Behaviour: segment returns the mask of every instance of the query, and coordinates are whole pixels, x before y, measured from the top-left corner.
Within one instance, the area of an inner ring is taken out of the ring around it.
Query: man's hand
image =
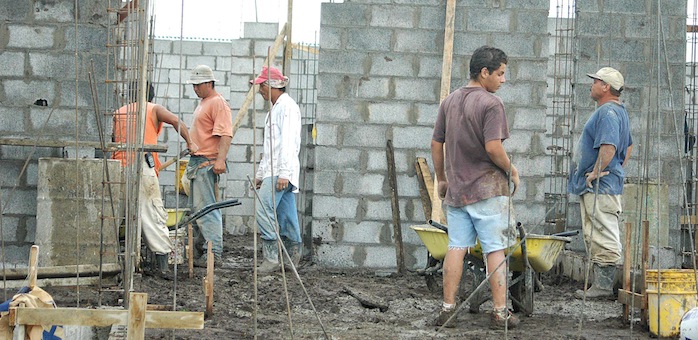
[[[187,147],[190,153],[191,155],[199,150],[198,144],[197,146],[196,144],[192,142],[188,144],[187,143]]]
[[[520,180],[518,170],[512,164],[511,167],[511,174],[510,178],[512,183],[513,183],[513,191],[511,192],[511,196],[513,196],[516,192],[520,184]]]
[[[225,159],[219,158],[217,159],[216,159],[214,163],[213,170],[214,174],[221,174],[226,172],[226,166]]]
[[[441,200],[445,199],[445,196],[447,191],[448,185],[448,181],[443,181],[439,180],[437,186],[438,184],[438,193],[439,197]]]
[[[590,188],[594,187],[593,186],[593,182],[598,178],[599,179],[604,176],[609,174],[609,171],[604,171],[600,173],[597,175],[595,171],[590,172],[585,174],[586,178],[586,185]]]
[[[262,180],[257,178],[255,180],[255,187],[258,191],[260,189],[262,184]]]
[[[276,189],[277,191],[281,191],[286,190],[286,189],[289,185],[289,180],[287,179],[282,178],[278,178],[276,185]]]

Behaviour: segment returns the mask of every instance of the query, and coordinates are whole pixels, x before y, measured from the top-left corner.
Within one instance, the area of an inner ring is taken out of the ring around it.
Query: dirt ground
[[[522,324],[504,334],[504,330],[490,330],[486,311],[491,309],[491,302],[484,302],[477,314],[468,313],[468,308],[463,308],[457,319],[457,327],[439,331],[432,325],[441,301],[441,292],[428,290],[424,276],[411,272],[403,276],[359,269],[329,269],[320,267],[306,261],[301,264],[298,272],[317,311],[316,316],[297,279],[290,271],[286,275],[292,324],[289,323],[283,278],[280,274],[258,277],[257,338],[262,339],[414,339],[437,338],[484,339],[506,338],[519,339],[650,339],[649,332],[636,324],[632,329],[620,319],[622,304],[609,301],[587,301],[584,305],[573,297],[574,290],[581,288],[581,284],[547,273],[542,276],[543,290],[535,293],[533,316],[519,315]],[[249,339],[255,336],[253,317],[255,310],[252,263],[253,251],[253,238],[249,236],[227,236],[223,261],[232,269],[215,269],[214,315],[206,318],[203,330],[177,330],[147,329],[146,339]],[[176,299],[177,311],[205,311],[203,279],[205,268],[195,268],[195,277],[189,280],[183,265],[179,270],[177,283],[146,275],[138,275],[134,285],[135,291],[148,293],[148,304],[171,305]],[[60,307],[74,307],[77,301],[75,289],[48,287],[47,291],[52,295]],[[80,307],[97,305],[95,288],[82,287],[80,291]],[[119,293],[101,293],[104,305],[118,305]],[[385,307],[373,308],[363,305],[356,296]]]

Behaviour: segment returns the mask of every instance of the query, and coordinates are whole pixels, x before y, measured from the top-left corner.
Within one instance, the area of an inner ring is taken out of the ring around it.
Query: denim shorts
[[[460,248],[468,248],[476,245],[476,239],[479,239],[484,254],[504,249],[515,244],[517,240],[516,226],[513,209],[509,209],[509,196],[496,196],[461,207],[448,206],[447,218],[448,224],[449,249]]]

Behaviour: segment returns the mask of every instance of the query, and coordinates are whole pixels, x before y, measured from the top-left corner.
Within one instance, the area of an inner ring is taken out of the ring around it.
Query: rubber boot
[[[262,244],[263,260],[261,264],[257,269],[259,273],[272,273],[278,271],[280,267],[279,262],[279,255],[277,241],[275,240],[263,240]]]
[[[301,246],[303,244],[294,242],[285,237],[282,238],[283,243],[295,267],[298,267],[300,263],[302,249]],[[285,256],[284,258],[284,263],[287,263]]]
[[[157,254],[155,255],[156,265],[157,263],[156,272],[157,276],[168,280],[172,280],[171,273],[168,262],[168,254]]]
[[[593,299],[614,299],[613,287],[615,276],[616,267],[613,265],[602,266],[595,263],[593,264],[594,280],[591,287],[586,292],[586,298]],[[585,293],[581,290],[577,290],[574,296],[578,299],[583,299]]]

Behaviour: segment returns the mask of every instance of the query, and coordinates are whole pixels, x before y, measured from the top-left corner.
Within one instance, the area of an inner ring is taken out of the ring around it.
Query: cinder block
[[[29,53],[29,59],[31,70],[31,74],[37,77],[43,78],[60,79],[75,79],[75,56],[68,54],[56,54],[36,53]]]
[[[483,45],[487,44],[489,34],[485,33],[465,32],[456,32],[454,36],[454,43],[453,50],[454,55],[462,55],[467,56],[468,63],[470,58],[475,50]],[[509,54],[507,50],[508,46],[506,45],[500,45],[508,55]],[[494,46],[500,46],[499,44]],[[463,77],[467,79],[469,77]]]
[[[387,28],[351,28],[347,30],[347,38],[346,49],[349,50],[372,51],[387,51],[391,49],[392,30]]]
[[[15,133],[21,133],[25,132],[25,109],[17,107],[0,107],[0,131],[4,132]]]
[[[64,51],[68,52],[74,52],[77,44],[77,50],[81,52],[91,52],[102,53],[106,50],[107,36],[107,29],[103,27],[84,25],[79,27],[77,38],[78,40],[76,45],[76,35],[74,26],[67,27],[65,30],[65,41],[66,43]]]
[[[18,1],[10,0],[0,0],[0,20],[7,21],[26,22],[27,20],[34,13],[33,3],[29,2]]]
[[[231,46],[230,55],[235,56],[250,56],[252,50],[253,40],[249,39],[234,39],[229,43]]]
[[[316,255],[313,260],[324,266],[344,268],[356,267],[360,264],[355,263],[353,253],[356,246],[335,244],[322,244],[316,247],[315,252]]]
[[[253,40],[254,48],[253,47],[254,56],[258,57],[260,61],[256,64],[258,70],[261,70],[263,64],[266,65],[263,61],[268,55],[270,53],[274,43],[274,40]],[[272,65],[280,69],[281,69],[282,60],[279,60],[283,57],[284,49],[284,45],[278,47],[276,52],[275,57],[272,61]]]
[[[419,125],[434,126],[439,107],[439,104],[435,103],[418,103],[414,105],[416,109],[417,118],[417,122]]]
[[[500,35],[493,35],[492,38],[493,42],[492,43],[493,46],[501,46],[509,58],[516,57],[527,58],[536,57],[540,57],[548,54],[537,52],[534,48],[538,39],[542,39],[543,37],[538,38],[529,34],[511,33],[512,34]]]
[[[397,181],[398,191],[400,197],[419,197],[419,188],[416,175],[410,175],[403,173],[398,173],[396,177],[397,177]],[[407,171],[408,173],[412,173],[413,167],[408,169],[397,169],[400,171]]]
[[[14,190],[13,195],[10,200],[9,195],[13,188],[5,188],[0,191],[2,193],[4,209],[3,208],[3,213],[7,215],[36,215],[36,189],[26,188],[27,189],[18,188]]]
[[[311,223],[311,236],[313,240],[322,243],[333,243],[341,240],[343,236],[343,228],[339,222],[333,221],[313,219]]]
[[[327,124],[319,122],[316,125],[317,134],[316,145],[323,146],[333,146],[337,145],[337,138],[338,132],[340,125],[331,124]]]
[[[25,268],[28,266],[30,249],[32,245],[30,244],[21,244],[17,245],[5,245],[5,255],[4,259],[6,264],[14,264],[16,268]]]
[[[328,123],[335,122],[362,122],[362,120],[357,103],[349,101],[342,101],[330,99],[329,98],[324,100],[320,100],[317,105],[317,119]],[[322,116],[326,114],[329,116]]]
[[[498,9],[500,8],[492,9],[481,9],[468,11],[466,18],[467,22],[467,31],[480,32],[509,32],[510,29],[509,25],[513,18],[514,13],[510,10]]]
[[[368,25],[370,15],[371,7],[366,5],[350,3],[321,3],[321,27],[325,26],[334,27],[351,27],[360,26],[364,27]]]
[[[357,92],[357,98],[378,99],[390,99],[390,78],[376,77],[369,78],[367,77],[363,77],[358,81]]]
[[[353,222],[344,222],[344,233],[342,241],[350,243],[380,244],[381,235],[386,227],[384,223],[373,221],[364,221],[359,223]]]
[[[532,98],[533,91],[532,91],[530,83],[518,82],[520,83],[506,83],[497,91],[496,95],[501,98],[505,105],[505,107],[508,105],[527,106],[532,104],[535,98]]]
[[[176,40],[172,40],[172,53],[175,55],[180,55],[180,54],[188,56],[193,55],[203,55],[203,41],[188,41],[186,40],[182,41]],[[192,68],[196,66],[195,64]]]
[[[319,170],[315,171],[313,179],[314,194],[329,195],[337,195],[342,193],[343,181],[337,182],[339,173],[338,171],[327,171]]]
[[[397,52],[422,53],[427,54],[441,54],[443,49],[443,32],[424,30],[419,30],[413,29],[409,30],[403,29],[395,29],[395,40],[394,51]]]
[[[182,73],[191,71],[186,68],[186,56],[177,54],[162,53],[155,55],[156,59],[155,64],[157,68],[155,72],[156,74],[172,72],[174,71],[178,73],[182,68]]]
[[[7,45],[8,48],[36,49],[45,48],[50,48],[54,46],[54,36],[55,28],[50,26],[24,25],[9,24],[7,27],[9,37]]]
[[[343,48],[343,37],[345,29],[341,28],[325,26],[320,26],[320,47],[321,45],[323,50],[339,50]]]
[[[378,125],[367,124],[363,125],[344,125],[344,137],[342,142],[342,146],[347,147],[347,146],[363,148],[380,147],[384,147],[387,139],[386,133],[388,127],[385,125]]]
[[[217,72],[221,72],[215,69],[215,64],[216,58],[212,56],[186,56],[186,68],[190,72],[182,72],[187,74],[187,79],[191,72],[196,66],[201,65],[206,65],[214,69],[214,77],[219,81],[224,80],[219,78],[221,73],[215,73]]]
[[[433,132],[433,127],[425,126],[427,127],[417,126],[408,126],[406,127],[393,127],[393,144],[395,149],[412,149],[429,148],[431,144],[431,139]]]
[[[75,80],[73,79],[72,81],[60,82],[60,105],[65,107],[76,106],[82,108],[94,109],[93,102],[93,96],[89,83],[86,81],[78,81],[77,93],[75,89]],[[94,95],[98,99],[97,102],[104,96],[105,90],[105,86],[102,82],[98,84],[95,84],[96,91]],[[111,120],[111,117],[101,117],[103,121],[107,120]],[[48,102],[49,106],[53,106],[58,103]],[[94,113],[91,117],[95,117]]]
[[[371,55],[371,70],[370,74],[374,76],[398,76],[409,77],[414,76],[416,67],[414,66],[416,57],[412,54],[404,53],[387,53],[383,54]]]
[[[319,62],[318,69],[323,70],[322,73],[334,73],[354,75],[364,75],[364,63],[366,58],[370,58],[367,53],[365,53],[354,51],[324,51],[319,57]]]
[[[512,113],[513,121],[511,124],[511,130],[532,130],[543,131],[551,128],[547,126],[550,122],[546,122],[545,113],[542,109],[534,108],[517,107],[515,108],[505,108],[506,111]]]
[[[19,52],[15,52],[5,51],[0,53],[0,64],[4,66],[0,70],[0,76],[7,77],[21,77],[24,75],[24,71],[25,53]]]
[[[402,28],[411,28],[415,27],[415,23],[418,11],[418,7],[399,5],[377,5],[371,7],[371,17],[370,26],[377,27]]]
[[[261,61],[255,65],[253,65],[254,61],[253,58],[245,58],[242,57],[238,58],[232,59],[232,63],[230,71],[233,74],[240,74],[242,75],[247,74],[251,76],[252,74],[256,74],[257,72],[252,73],[255,66],[261,70],[262,65]]]
[[[357,149],[346,148],[339,149],[335,147],[330,147],[318,146],[315,150],[316,167],[321,169],[332,170],[350,170],[359,171],[361,167],[360,160],[361,151]]]
[[[370,246],[365,247],[366,257],[362,264],[361,263],[362,267],[375,268],[389,268],[391,269],[396,268],[396,254],[395,247],[391,245],[391,246]]]
[[[388,221],[392,220],[392,208],[390,199],[384,198],[379,198],[377,199],[365,199],[363,200],[366,207],[364,216],[364,220]]]
[[[224,56],[228,57],[232,55],[233,44],[226,42],[206,41],[202,43],[203,47],[203,55],[210,56]]]
[[[243,37],[247,39],[275,39],[279,32],[280,28],[279,23],[251,22],[245,22],[243,25]]]
[[[407,79],[398,78],[394,80],[395,86],[395,99],[422,102],[438,102],[440,94],[440,80],[436,79],[417,78]]]
[[[4,105],[28,106],[33,105],[37,99],[43,99],[47,100],[49,104],[53,104],[56,99],[56,91],[54,83],[50,81],[32,80],[27,82],[20,80],[3,80],[2,82],[5,93],[5,100]]]
[[[387,172],[378,174],[372,173],[346,172],[342,174],[343,182],[343,186],[342,190],[339,194],[348,196],[373,197],[386,197],[383,189],[387,184]]]
[[[444,30],[445,24],[446,6],[421,6],[419,9],[419,18],[417,28],[423,29]],[[462,30],[462,13],[466,11],[456,9],[456,19],[454,23],[454,29],[458,31]],[[460,14],[460,21],[459,17]]]
[[[548,31],[548,20],[549,11],[547,7],[544,9],[535,10],[527,8],[526,9],[520,8],[516,10],[516,27],[509,27],[511,28],[515,28],[516,32],[524,34],[525,33],[533,35],[544,34]]]
[[[607,37],[609,31],[614,23],[618,23],[618,21],[613,19],[614,15],[610,13],[602,13],[591,16],[578,16],[576,22],[577,27],[576,28],[580,34],[586,36]]]
[[[312,209],[314,218],[327,218],[350,219],[355,219],[359,202],[357,198],[343,197],[338,197],[319,195],[314,196]]]
[[[410,112],[412,109],[412,105],[405,102],[377,102],[377,103],[368,103],[369,117],[369,121],[373,123],[393,125],[394,124],[406,124],[410,122]]]
[[[172,40],[163,39],[159,38],[160,39],[154,39],[153,42],[153,46],[152,48],[154,53],[159,56],[170,55],[172,55]],[[179,51],[177,51],[176,55],[179,56]]]

